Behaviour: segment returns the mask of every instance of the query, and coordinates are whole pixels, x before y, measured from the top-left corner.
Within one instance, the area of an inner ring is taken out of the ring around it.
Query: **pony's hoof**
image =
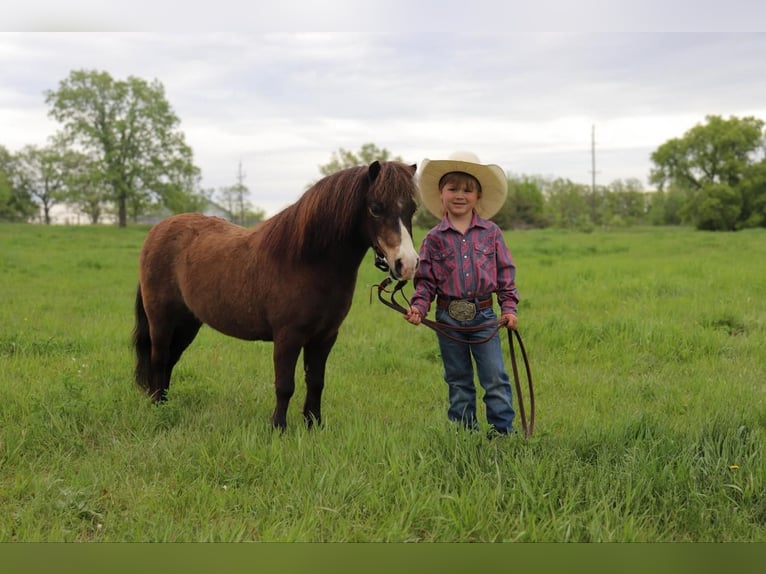
[[[304,415],[304,418],[307,429],[311,430],[315,428],[322,428],[322,421],[321,417],[317,417],[313,415]]]

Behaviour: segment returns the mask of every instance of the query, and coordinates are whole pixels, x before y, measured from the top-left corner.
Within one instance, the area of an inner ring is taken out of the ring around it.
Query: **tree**
[[[439,223],[439,219],[438,219],[426,209],[423,206],[419,205],[414,213],[412,221],[414,226],[422,228],[429,229]]]
[[[723,119],[719,116],[707,116],[705,125],[699,124],[689,130],[680,138],[674,138],[662,145],[650,156],[655,166],[651,172],[650,179],[661,191],[665,185],[672,185],[686,193],[685,211],[692,222],[700,229],[734,229],[762,220],[747,210],[760,204],[760,195],[766,191],[757,181],[763,171],[757,166],[765,161],[766,143],[763,120],[752,117]],[[710,209],[725,209],[726,214],[712,215]],[[750,197],[743,197],[746,192],[751,193]]]
[[[17,177],[18,185],[39,202],[43,212],[43,220],[45,224],[51,224],[50,213],[51,207],[65,198],[66,193],[68,168],[66,164],[66,152],[53,145],[43,148],[32,145],[26,145],[17,155]]]
[[[642,223],[648,212],[648,197],[644,192],[640,180],[633,178],[625,180],[615,180],[608,187],[604,197],[606,206],[605,219],[603,223],[613,226],[621,226]]]
[[[592,192],[589,186],[574,183],[568,179],[556,178],[545,191],[547,216],[553,225],[557,227],[578,229],[586,231],[592,230],[594,223],[591,216],[591,207],[588,200]]]
[[[180,122],[166,99],[162,84],[156,80],[150,83],[133,76],[124,81],[116,81],[106,72],[80,70],[71,72],[68,78],[60,82],[58,90],[46,92],[46,103],[52,106],[48,114],[64,125],[60,136],[64,142],[78,146],[82,152],[94,158],[96,171],[92,176],[104,184],[109,193],[106,199],[116,202],[120,227],[127,225],[128,208],[146,205],[157,199],[172,209],[171,205],[185,205],[186,201],[178,201],[183,196],[192,196],[198,191],[192,188],[200,170],[193,164],[191,151],[178,127]]]
[[[648,195],[648,212],[647,217],[649,222],[653,225],[680,225],[685,223],[684,213],[685,197],[685,193],[673,185],[668,188],[658,190]]]
[[[508,194],[502,209],[491,219],[503,229],[514,229],[536,227],[546,227],[546,222],[544,212],[545,201],[542,191],[542,185],[540,180],[529,176],[514,177],[510,176],[508,180]]]
[[[698,192],[694,207],[694,215],[698,229],[715,231],[720,230],[734,230],[742,207],[742,197],[733,187],[723,183],[706,183]]]
[[[156,184],[155,191],[162,199],[162,203],[173,213],[196,212],[203,212],[206,208],[210,200],[205,194],[201,187],[201,182],[198,174],[187,174],[174,181],[166,181]],[[148,192],[144,196],[151,196]]]
[[[110,209],[108,199],[110,195],[108,185],[104,179],[102,171],[97,160],[83,153],[67,150],[66,163],[68,169],[67,176],[67,190],[65,199],[68,203],[76,207],[79,212],[87,216],[91,224],[99,223],[101,216]]]
[[[742,206],[740,214],[741,227],[766,227],[766,159],[755,164],[748,166],[740,186],[742,198]]]
[[[4,147],[0,145],[0,221],[28,221],[37,211],[37,207],[28,191],[19,186],[16,174],[16,158]]]
[[[399,156],[391,158],[391,153],[385,148],[379,148],[373,143],[364,143],[357,154],[341,147],[332,154],[331,161],[326,164],[319,166],[320,173],[324,176],[330,175],[346,168],[362,165],[367,165],[376,160],[381,161],[403,161]]]
[[[228,212],[232,215],[233,221],[243,226],[246,212],[249,207],[249,201],[246,199],[249,194],[249,188],[244,184],[245,176],[241,161],[238,166],[237,179],[237,183],[233,185],[224,187],[220,191],[220,195]]]
[[[232,220],[240,225],[247,226],[255,224],[265,219],[266,214],[264,210],[258,208],[254,208],[247,198],[249,195],[249,188],[244,183],[245,175],[240,161],[237,176],[237,183],[230,186],[223,187],[219,191],[219,200],[231,216]]]

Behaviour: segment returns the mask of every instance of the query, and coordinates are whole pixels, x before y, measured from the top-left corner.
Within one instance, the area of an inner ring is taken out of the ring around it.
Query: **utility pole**
[[[595,125],[592,125],[591,146],[591,151],[592,167],[591,171],[592,177],[592,191],[595,196],[596,189],[596,170],[595,147]]]
[[[597,175],[596,166],[595,143],[595,125],[592,125],[591,142],[591,160],[592,190],[592,195],[595,202],[596,196],[596,173]],[[606,191],[602,198],[602,215],[601,213],[602,221],[602,225],[606,226]]]
[[[239,206],[239,221],[240,225],[244,225],[245,213],[245,201],[244,196],[247,189],[244,184],[245,176],[243,169],[241,159],[238,164],[237,185],[237,199]]]

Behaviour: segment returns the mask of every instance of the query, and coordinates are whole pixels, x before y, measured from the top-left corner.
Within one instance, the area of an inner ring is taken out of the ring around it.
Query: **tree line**
[[[698,124],[679,137],[667,141],[651,154],[652,168],[649,179],[656,189],[646,190],[638,179],[618,179],[606,185],[595,186],[577,183],[565,178],[548,178],[536,175],[508,174],[508,194],[505,204],[493,219],[502,229],[516,229],[553,227],[588,231],[601,227],[622,227],[636,225],[688,225],[703,230],[733,230],[766,226],[766,141],[763,121],[753,117],[738,118],[709,115],[704,124]],[[320,168],[324,175],[345,167],[367,163],[373,160],[402,159],[372,144],[365,144],[358,154],[342,149],[335,153],[332,161]],[[414,224],[429,228],[437,222],[427,210],[419,209]]]
[[[503,208],[493,219],[503,228],[525,228],[554,227],[590,230],[599,227],[619,227],[633,225],[689,225],[701,230],[731,231],[755,227],[766,227],[766,141],[763,121],[753,117],[738,118],[709,115],[704,123],[694,126],[681,136],[665,142],[651,154],[652,168],[649,179],[656,188],[650,191],[645,190],[637,179],[616,180],[607,185],[594,187],[560,179],[510,175],[508,197]],[[433,224],[424,213],[425,225]]]
[[[241,165],[236,183],[219,190],[206,190],[201,187],[200,169],[194,164],[193,153],[180,128],[180,121],[167,100],[162,83],[134,77],[115,81],[107,72],[77,70],[44,95],[51,116],[62,126],[45,147],[29,145],[13,154],[0,144],[0,221],[50,221],[50,210],[57,202],[72,205],[96,224],[108,210],[122,227],[147,215],[202,211],[217,200],[236,222],[248,225],[264,217],[264,212],[250,205]],[[753,117],[723,117],[710,115],[705,122],[662,144],[651,155],[652,168],[648,180],[656,188],[647,191],[637,179],[618,180],[596,187],[560,178],[509,174],[508,200],[494,219],[503,229],[553,227],[589,230],[598,227],[641,225],[691,225],[703,230],[730,230],[766,226],[766,140],[763,121]],[[319,166],[321,176],[344,168],[377,160],[402,159],[368,142],[357,153],[342,148],[334,153],[329,163]],[[426,227],[436,223],[428,212],[419,209],[415,223]]]
[[[162,84],[156,80],[150,82],[132,76],[124,80],[114,80],[107,72],[76,70],[60,82],[58,89],[45,92],[45,101],[50,106],[49,115],[62,125],[45,146],[28,145],[14,155],[0,144],[0,221],[30,221],[38,217],[50,224],[50,209],[57,204],[73,205],[93,223],[98,223],[107,211],[114,215],[121,228],[143,216],[205,210],[215,199],[229,206],[221,209],[241,224],[263,218],[263,211],[252,208],[247,198],[249,191],[241,177],[231,186],[216,190],[202,189],[200,182],[200,170],[194,163],[192,151],[180,128],[180,121],[167,100]]]

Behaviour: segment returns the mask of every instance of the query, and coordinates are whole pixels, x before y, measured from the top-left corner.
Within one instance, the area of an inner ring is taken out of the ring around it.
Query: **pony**
[[[327,359],[336,341],[340,326],[350,310],[359,267],[370,247],[375,251],[376,265],[387,269],[392,277],[403,280],[413,278],[419,260],[412,238],[412,218],[416,208],[415,166],[396,161],[376,162],[341,170],[316,182],[294,203],[253,228],[241,227],[220,218],[191,213],[169,216],[150,229],[140,252],[133,341],[136,359],[134,381],[156,402],[166,401],[173,368],[204,324],[232,338],[273,342],[273,361],[276,404],[271,419],[272,427],[285,431],[289,403],[295,388],[295,371],[301,350],[307,391],[302,413],[308,428],[322,423],[321,405]]]

